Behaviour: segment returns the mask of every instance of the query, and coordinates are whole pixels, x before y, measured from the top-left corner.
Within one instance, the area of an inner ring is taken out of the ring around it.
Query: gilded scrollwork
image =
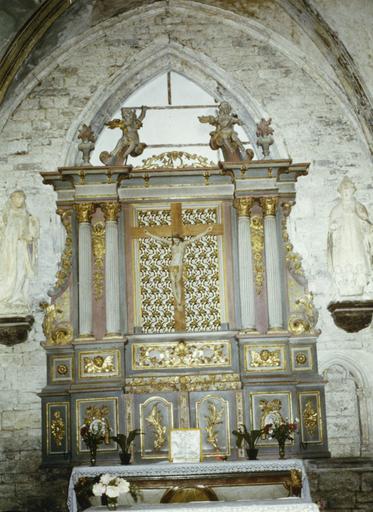
[[[60,411],[56,411],[53,413],[53,417],[51,421],[50,427],[51,431],[51,435],[55,442],[56,446],[61,447],[65,437],[65,424]]]
[[[223,423],[224,412],[223,408],[218,408],[215,402],[209,401],[207,405],[208,407],[208,414],[205,415],[206,424],[205,428],[207,436],[207,442],[217,451],[221,451],[218,443],[219,433],[219,429],[215,428]]]
[[[100,206],[104,214],[105,220],[107,222],[117,222],[121,207],[119,203],[113,202],[105,202],[107,203],[102,203]]]
[[[105,250],[105,224],[100,221],[94,224],[92,228],[92,246],[94,262],[93,282],[94,294],[96,300],[101,299],[103,295],[104,285],[104,272]]]
[[[315,326],[316,326],[318,319],[318,312],[314,305],[312,292],[310,292],[295,301],[294,309],[289,318],[288,325],[289,331],[295,336],[300,336],[306,334],[316,334]]]
[[[217,374],[168,376],[162,377],[132,377],[126,379],[126,391],[129,393],[151,393],[155,391],[159,392],[166,391],[202,391],[217,390],[221,391],[232,390],[240,390],[242,386],[239,375],[230,373],[228,374],[221,373]]]
[[[166,441],[167,437],[167,427],[163,423],[163,416],[157,404],[154,404],[149,415],[144,419],[151,427],[154,433],[154,440],[153,445],[155,450],[160,450],[164,445]]]
[[[65,245],[64,249],[62,253],[61,258],[59,265],[59,270],[57,271],[56,278],[55,289],[59,290],[65,286],[68,278],[70,276],[72,265],[73,244],[72,235],[72,209],[61,209],[57,209],[57,214],[60,215],[62,223],[66,232]]]
[[[282,218],[282,239],[284,244],[285,252],[285,257],[287,265],[288,270],[295,280],[301,284],[305,284],[305,276],[304,271],[302,265],[302,258],[300,254],[293,251],[293,245],[290,240],[287,228],[287,220],[291,210],[293,202],[287,202],[282,204],[283,217]]]
[[[55,304],[49,304],[43,301],[40,306],[44,312],[44,317],[42,325],[43,332],[45,336],[47,344],[54,345],[63,345],[71,343],[73,339],[73,330],[70,323],[62,320],[63,310]]]
[[[263,218],[258,215],[253,215],[250,220],[251,238],[253,259],[255,274],[255,281],[256,291],[258,295],[262,292],[264,281],[265,268],[264,257],[264,233]]]
[[[318,426],[318,412],[313,407],[312,401],[308,400],[306,403],[305,408],[303,412],[303,419],[304,425],[306,430],[310,436],[313,436],[317,430]]]
[[[267,424],[277,425],[284,422],[284,418],[281,414],[282,405],[282,401],[278,399],[269,400],[263,399],[259,401],[260,410],[261,408],[260,428],[264,428]]]
[[[144,160],[139,168],[150,169],[162,168],[173,169],[198,168],[205,168],[216,167],[216,164],[206,158],[199,155],[181,151],[173,151],[158,154]]]
[[[75,207],[78,223],[90,223],[95,208],[93,204],[91,203],[80,203],[75,205]]]
[[[277,367],[281,366],[281,355],[280,350],[276,350],[262,349],[260,352],[253,350],[250,351],[250,367],[256,368],[269,367]]]
[[[142,369],[181,368],[198,368],[206,366],[218,366],[222,367],[231,365],[231,360],[230,345],[228,341],[192,342],[178,341],[180,342],[165,342],[156,344],[152,343],[133,345],[133,369],[137,370]]]

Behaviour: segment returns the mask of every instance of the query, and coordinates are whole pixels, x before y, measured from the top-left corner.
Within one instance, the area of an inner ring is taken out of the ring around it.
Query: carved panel
[[[71,381],[73,378],[73,360],[72,356],[66,356],[60,355],[62,356],[51,356],[50,361],[50,379],[52,383],[55,383]]]
[[[219,395],[208,394],[196,402],[196,424],[197,428],[201,428],[202,434],[202,444],[204,457],[214,456],[218,455],[225,456],[229,456],[231,452],[230,439],[231,424],[229,402]]]
[[[85,399],[76,399],[76,437],[77,451],[81,453],[87,453],[89,451],[81,437],[80,432],[81,427],[86,421],[90,422],[93,419],[101,419],[108,423],[110,430],[110,435],[115,436],[118,432],[118,397],[93,397]],[[101,444],[97,447],[99,451],[116,451],[117,449],[116,443],[113,441],[108,444]]]
[[[262,345],[263,346],[245,344],[244,347],[244,352],[245,370],[248,372],[264,372],[286,370],[286,365],[285,348],[280,345],[276,346]]]
[[[287,419],[292,423],[293,419],[291,393],[288,391],[268,392],[262,391],[264,392],[250,392],[251,425],[253,429],[259,429],[264,428],[265,425],[270,423],[272,424],[279,423]],[[275,440],[262,439],[258,442],[263,445],[270,445],[274,444]]]
[[[70,409],[69,411],[70,404],[67,402],[54,402],[46,404],[46,421],[47,443],[47,455],[62,454],[69,452],[70,440],[69,432],[70,414]]]
[[[313,370],[313,359],[311,347],[291,347],[291,355],[292,367],[293,371],[306,371]]]
[[[162,397],[158,396],[154,396],[141,403],[139,407],[140,429],[144,434],[141,438],[141,455],[143,459],[153,459],[168,458],[169,446],[169,431],[174,427],[173,418],[173,403]]]
[[[147,343],[134,343],[132,346],[132,370],[155,370],[176,368],[180,369],[185,368],[201,368],[210,366],[217,367],[226,367],[231,365],[232,358],[231,353],[231,345],[229,341],[205,341],[188,342],[181,341],[177,342]]]
[[[120,352],[119,350],[101,350],[99,351],[79,352],[79,378],[84,379],[101,378],[117,376],[121,375]]]
[[[299,398],[299,405],[301,425],[301,439],[303,443],[323,443],[323,431],[321,409],[320,391],[308,391],[306,392],[300,392],[298,396]]]

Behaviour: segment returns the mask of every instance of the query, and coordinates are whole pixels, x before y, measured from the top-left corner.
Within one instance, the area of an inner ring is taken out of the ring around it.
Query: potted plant
[[[130,464],[131,455],[130,450],[132,444],[136,436],[141,434],[141,431],[138,429],[134,429],[129,432],[127,436],[124,434],[119,434],[116,436],[112,436],[111,439],[115,441],[119,446],[121,450],[119,454],[121,462],[121,464],[127,465]]]
[[[247,455],[249,460],[257,460],[258,448],[256,448],[256,444],[258,440],[262,435],[267,433],[267,428],[261,429],[253,429],[248,431],[246,427],[243,423],[240,429],[232,432],[237,437],[236,441],[236,445],[239,449],[242,447],[242,443],[245,442],[248,447],[246,450]]]

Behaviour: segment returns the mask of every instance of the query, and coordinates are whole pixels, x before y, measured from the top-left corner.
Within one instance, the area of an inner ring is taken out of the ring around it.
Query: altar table
[[[260,512],[265,511],[272,512],[318,512],[318,508],[311,500],[308,481],[304,466],[303,461],[298,459],[289,459],[285,460],[231,461],[220,462],[186,463],[174,464],[166,462],[136,465],[97,466],[91,467],[82,466],[74,468],[70,478],[68,496],[68,505],[70,512],[77,512],[77,504],[74,486],[80,477],[92,477],[107,473],[127,478],[137,483],[144,482],[151,485],[161,482],[167,482],[166,486],[171,486],[170,482],[176,484],[188,481],[201,482],[207,479],[213,488],[215,481],[225,481],[228,487],[233,477],[241,486],[245,483],[245,479],[251,480],[259,485],[264,483],[281,482],[281,478],[292,470],[298,470],[302,476],[302,487],[300,497],[281,498],[273,500],[237,500],[206,502],[196,502],[177,504],[153,504],[143,503],[135,504],[130,508],[133,512],[140,511],[169,512],[173,509],[179,512],[199,512],[219,509],[219,512]],[[90,512],[107,510],[101,506],[88,508]],[[119,506],[118,511],[127,509]]]

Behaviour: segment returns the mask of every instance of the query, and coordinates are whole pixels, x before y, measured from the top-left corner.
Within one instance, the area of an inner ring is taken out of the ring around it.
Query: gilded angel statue
[[[120,128],[122,132],[122,135],[112,152],[104,151],[100,153],[100,161],[106,165],[123,165],[126,161],[129,155],[136,157],[143,153],[146,146],[146,144],[140,142],[138,131],[143,125],[142,122],[146,114],[146,107],[142,106],[140,116],[136,115],[135,109],[127,108],[122,108],[121,111],[122,119],[118,119],[116,118],[104,124],[111,129]]]

